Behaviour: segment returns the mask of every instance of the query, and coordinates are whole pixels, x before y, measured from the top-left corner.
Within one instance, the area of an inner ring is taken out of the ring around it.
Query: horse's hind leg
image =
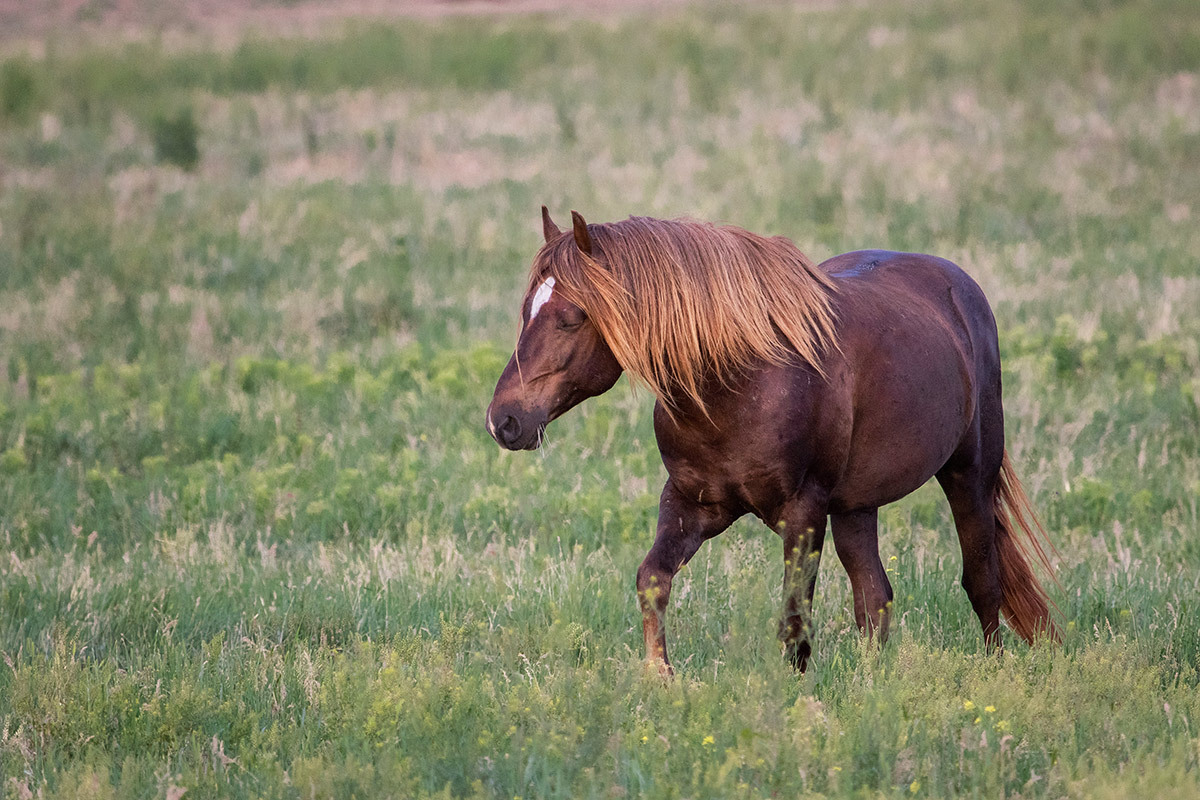
[[[996,545],[996,525],[994,505],[994,490],[1003,454],[1002,443],[998,454],[980,452],[980,438],[969,435],[960,450],[936,476],[950,504],[963,556],[962,584],[980,621],[987,647],[991,649],[1000,645],[999,615],[1003,599],[998,552]]]
[[[856,623],[863,634],[869,636],[878,633],[880,642],[886,641],[893,591],[878,553],[877,521],[878,513],[876,508],[832,516],[832,530],[836,551],[851,580]]]

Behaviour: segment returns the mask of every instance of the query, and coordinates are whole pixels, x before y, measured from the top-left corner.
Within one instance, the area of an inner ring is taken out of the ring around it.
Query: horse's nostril
[[[514,416],[506,416],[502,423],[496,427],[496,434],[498,439],[503,443],[510,446],[517,441],[521,434],[521,424]]]

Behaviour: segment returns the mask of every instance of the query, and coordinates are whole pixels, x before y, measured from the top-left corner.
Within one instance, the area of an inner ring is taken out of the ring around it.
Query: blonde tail
[[[996,542],[1003,598],[1001,609],[1011,628],[1027,642],[1031,643],[1041,635],[1058,642],[1060,638],[1051,610],[1058,611],[1039,582],[1031,567],[1031,560],[1037,560],[1048,575],[1054,576],[1043,542],[1050,546],[1044,529],[1040,524],[1005,451],[995,490],[994,510],[996,523]]]

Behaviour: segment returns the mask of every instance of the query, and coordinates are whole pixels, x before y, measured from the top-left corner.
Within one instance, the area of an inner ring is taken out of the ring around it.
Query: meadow
[[[668,798],[847,797],[1196,798],[1200,787],[1200,19],[1194,0],[912,0],[908,2],[667,6],[613,11],[344,21],[313,36],[148,29],[115,39],[82,25],[0,45],[0,796],[7,798]],[[540,242],[540,204],[562,221],[573,207],[595,223],[636,214],[701,217],[790,237],[814,259],[865,246],[930,252],[958,261],[988,292],[1000,326],[1009,453],[1053,541],[1064,642],[988,655],[959,579],[961,562],[945,499],[933,484],[881,512],[881,551],[897,594],[891,640],[881,649],[860,641],[841,564],[827,553],[817,589],[815,654],[807,675],[792,673],[775,638],[783,565],[778,539],[752,519],[707,544],[676,581],[667,625],[677,677],[666,683],[644,669],[633,573],[651,542],[663,473],[650,426],[651,396],[626,382],[554,422],[539,453],[502,453],[483,429],[483,412],[515,338],[526,269]]]

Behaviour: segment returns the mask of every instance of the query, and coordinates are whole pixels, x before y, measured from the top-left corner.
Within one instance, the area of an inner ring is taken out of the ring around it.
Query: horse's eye
[[[581,326],[586,319],[586,314],[580,309],[572,307],[563,310],[557,318],[556,327],[560,330],[568,331],[573,330]]]

